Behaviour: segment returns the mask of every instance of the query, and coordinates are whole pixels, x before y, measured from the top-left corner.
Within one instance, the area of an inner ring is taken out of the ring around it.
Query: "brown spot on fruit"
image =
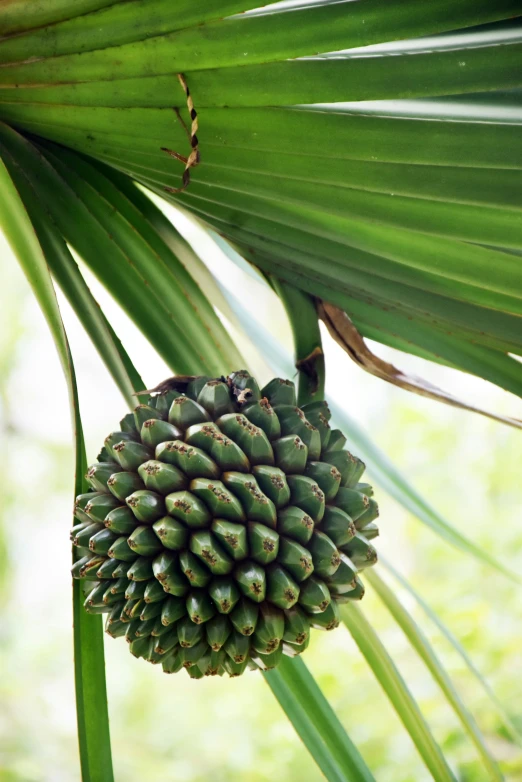
[[[312,493],[318,500],[323,501],[324,499],[324,494],[317,484],[314,484],[311,488]]]
[[[201,555],[205,562],[212,566],[216,565],[217,563],[217,557],[210,551],[206,549],[201,550]]]
[[[259,404],[264,410],[267,414],[272,415],[274,414],[273,408],[271,406],[268,399],[265,397],[260,400]]]
[[[183,512],[187,514],[191,513],[192,509],[189,503],[188,502],[183,500],[177,499],[174,503],[174,507],[175,507],[179,509]]]
[[[237,536],[229,533],[225,535],[225,541],[233,548],[237,548],[239,543],[238,538]]]

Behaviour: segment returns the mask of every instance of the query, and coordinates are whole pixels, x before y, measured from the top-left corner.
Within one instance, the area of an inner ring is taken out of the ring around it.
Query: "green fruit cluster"
[[[297,656],[308,647],[311,628],[331,630],[339,625],[339,603],[362,598],[365,590],[357,572],[375,563],[377,552],[370,541],[377,535],[378,508],[370,485],[360,482],[365,465],[345,449],[346,437],[329,426],[330,411],[324,401],[297,407],[293,382],[275,378],[262,389],[245,370],[220,379],[200,377],[173,384],[140,405],[120,422],[120,430],[109,435],[96,463],[86,473],[92,491],[77,497],[75,507],[76,525],[70,534],[78,555],[72,570],[73,577],[85,580],[87,612],[107,614],[106,632],[113,637],[125,636],[133,655],[161,665],[168,674],[185,668],[192,678],[226,673],[235,677],[249,668],[267,670],[277,665],[282,655]]]

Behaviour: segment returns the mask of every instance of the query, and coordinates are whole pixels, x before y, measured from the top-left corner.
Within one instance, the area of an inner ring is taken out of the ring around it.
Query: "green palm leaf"
[[[428,668],[460,720],[463,727],[475,745],[482,759],[483,764],[491,779],[500,780],[504,779],[497,765],[492,758],[485,744],[484,739],[473,718],[462,702],[450,679],[430,644],[411,616],[384,581],[376,574],[368,572],[367,579],[403,631],[413,647]]]
[[[414,587],[381,555],[380,560],[385,569],[389,571],[397,582],[410,594],[428,617],[437,627],[452,647],[462,659],[469,670],[487,695],[503,722],[506,729],[514,742],[522,747],[522,736],[487,681],[477,668],[473,661],[459,641],[437,614],[426,602]]]
[[[342,610],[343,621],[354,639],[411,737],[433,778],[437,780],[456,780],[446,762],[440,748],[434,739],[416,703],[399,672],[369,621],[356,605],[349,605]]]
[[[266,673],[265,678],[288,715],[294,723],[298,732],[302,730],[299,725],[302,718],[300,715],[305,712],[310,722],[318,731],[325,743],[331,760],[338,764],[342,779],[364,782],[371,782],[373,777],[355,747],[345,733],[328,703],[302,660],[284,660],[276,670]],[[307,744],[310,751],[314,745]],[[292,701],[287,695],[292,694]],[[294,718],[294,710],[298,711]],[[302,708],[296,710],[296,705]]]
[[[82,777],[85,782],[112,782],[113,778],[109,729],[101,617],[88,614],[83,608],[84,598],[80,582],[76,581],[73,588],[73,625],[78,731]],[[87,465],[74,368],[67,339],[43,251],[16,187],[5,165],[0,160],[0,187],[3,197],[0,208],[0,222],[24,271],[49,325],[60,359],[68,386],[75,447],[75,477],[74,496],[87,489],[84,477]]]
[[[522,159],[518,126],[504,120],[500,108],[511,88],[519,86],[520,27],[511,20],[521,15],[519,3],[433,2],[421,15],[415,2],[392,5],[381,0],[352,3],[320,3],[291,10],[269,5],[263,12],[223,17],[255,6],[247,2],[171,5],[162,0],[154,0],[155,15],[146,3],[85,3],[68,18],[63,3],[47,3],[35,18],[34,30],[0,40],[0,116],[13,125],[94,156],[158,190],[180,185],[181,164],[160,150],[165,146],[182,154],[187,145],[184,128],[169,108],[175,104],[186,117],[185,100],[175,72],[184,72],[200,115],[201,165],[193,171],[191,188],[178,197],[247,253],[253,248],[257,264],[306,290],[313,290],[350,312],[362,333],[486,378],[520,395],[515,365],[506,353],[520,353],[520,272],[515,256],[503,251],[520,247],[518,184]],[[7,33],[25,29],[21,0],[3,14]],[[57,166],[69,187],[75,187],[63,153]],[[420,325],[412,346],[406,337],[411,319]],[[467,106],[469,119],[450,121],[458,106]],[[490,100],[485,111],[480,93],[488,90],[501,101]],[[309,59],[309,55],[343,49],[342,55]],[[302,103],[316,103],[321,110],[287,108]],[[39,25],[56,21],[51,37]],[[364,116],[357,112],[357,100],[370,107]],[[473,119],[474,106],[482,106],[479,119]],[[429,103],[426,99],[440,96],[447,102]],[[392,312],[383,319],[383,302]],[[25,61],[29,46],[35,61]],[[45,149],[47,160],[57,152]]]

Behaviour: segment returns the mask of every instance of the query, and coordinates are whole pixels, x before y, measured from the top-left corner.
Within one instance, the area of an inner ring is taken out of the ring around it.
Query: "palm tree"
[[[522,58],[520,0],[436,0],[423,4],[409,0],[321,0],[258,5],[248,0],[40,0],[0,0],[0,222],[20,261],[53,333],[69,386],[77,455],[76,495],[86,490],[86,463],[73,364],[52,285],[57,284],[69,300],[132,410],[143,383],[85,282],[71,251],[75,251],[133,320],[175,374],[222,376],[245,364],[215,310],[218,306],[233,324],[254,334],[276,372],[289,376],[294,369],[237,301],[229,298],[160,209],[161,198],[191,213],[236,262],[252,264],[280,296],[294,330],[300,404],[321,398],[324,376],[319,319],[360,367],[406,389],[495,417],[520,429],[521,422],[483,411],[383,362],[368,349],[364,337],[432,361],[468,372],[521,396],[521,237],[520,203],[522,156],[519,98]],[[264,676],[327,779],[368,780],[373,776],[301,660],[292,658]],[[77,706],[83,780],[112,780],[100,616],[85,614],[81,586],[74,583]],[[455,778],[404,680],[359,606],[343,607],[343,619],[400,716],[434,780]],[[378,570],[367,578],[431,672],[474,743],[489,779],[504,778],[477,726],[432,648]],[[452,543],[516,579],[503,564],[433,512],[360,433],[341,409],[333,409],[335,420],[358,444],[362,457],[407,507]]]

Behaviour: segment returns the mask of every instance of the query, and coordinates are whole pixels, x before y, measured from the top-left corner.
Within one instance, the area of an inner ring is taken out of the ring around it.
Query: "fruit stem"
[[[295,364],[298,371],[298,406],[314,401],[321,401],[324,397],[325,373],[325,363],[318,317],[313,297],[289,284],[271,276],[271,282],[285,309],[291,326],[294,342]]]

